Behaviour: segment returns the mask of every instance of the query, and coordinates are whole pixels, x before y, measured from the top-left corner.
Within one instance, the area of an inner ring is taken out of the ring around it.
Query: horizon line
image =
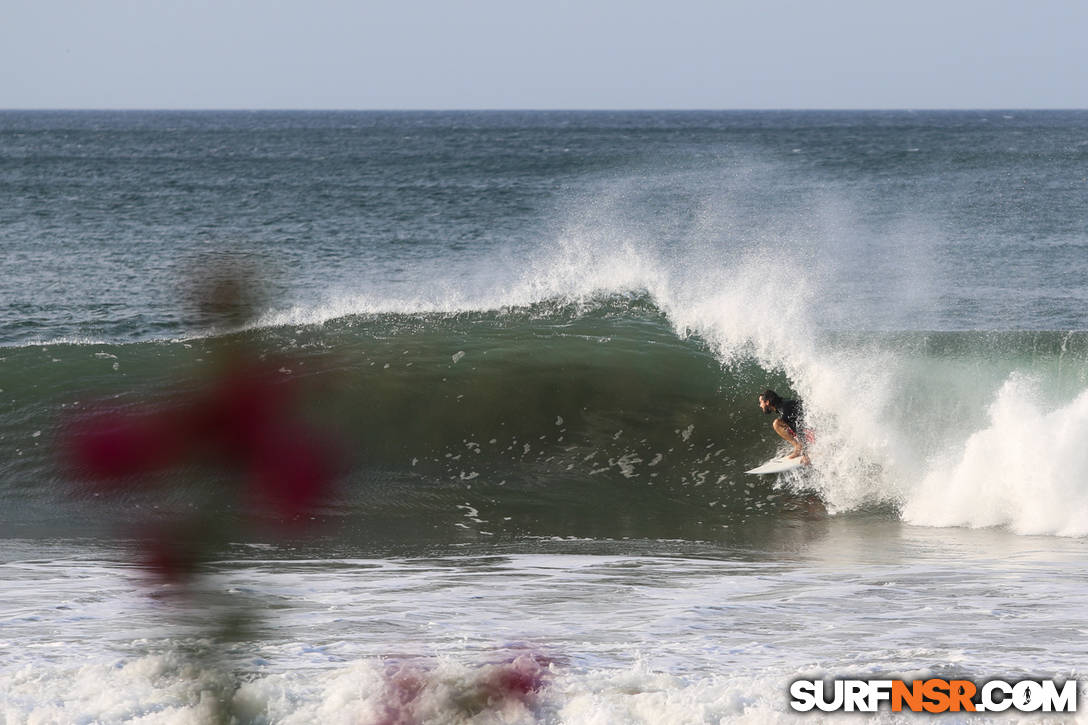
[[[623,107],[612,108],[566,107],[549,108],[537,107],[454,107],[358,108],[238,107],[59,107],[20,107],[0,108],[0,113],[33,112],[135,112],[158,113],[176,112],[279,113],[452,113],[555,113],[559,112],[582,113],[610,113],[625,112],[636,113],[669,112],[683,113],[844,112],[889,112],[912,113],[935,112],[1056,112],[1088,111],[1085,107],[858,107],[821,107],[679,108]]]

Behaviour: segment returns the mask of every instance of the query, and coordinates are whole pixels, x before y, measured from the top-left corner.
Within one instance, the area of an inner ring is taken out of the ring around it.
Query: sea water
[[[0,113],[0,594],[0,710],[7,722],[346,722],[757,723],[792,720],[787,687],[800,677],[1024,679],[1086,677],[1088,529],[1088,112],[405,113]],[[169,416],[203,395],[236,354],[271,363],[277,388],[299,389],[301,419],[334,437],[343,459],[333,491],[303,513],[257,508],[236,470],[185,457],[114,488],[88,487],[68,461],[70,423],[90,409]],[[783,477],[745,476],[779,446],[755,399],[767,387],[804,399],[814,466]],[[208,528],[198,573],[164,577],[145,554],[174,527],[195,521]],[[222,278],[238,283],[238,304],[213,304]]]

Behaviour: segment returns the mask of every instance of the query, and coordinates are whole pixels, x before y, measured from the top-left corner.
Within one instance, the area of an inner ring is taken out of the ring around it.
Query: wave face
[[[44,531],[124,518],[133,506],[187,506],[219,474],[192,467],[172,472],[146,491],[141,486],[112,504],[74,493],[58,463],[56,442],[66,417],[97,403],[132,410],[192,394],[214,376],[215,359],[227,345],[279,363],[278,374],[307,390],[303,412],[334,432],[351,453],[352,469],[322,515],[345,523],[357,536],[468,537],[517,535],[659,538],[719,538],[739,529],[751,537],[824,506],[833,512],[878,512],[926,525],[1007,525],[1018,532],[1082,535],[1088,532],[1088,502],[1073,471],[1084,464],[1083,435],[1088,424],[1088,333],[826,333],[803,339],[731,314],[731,293],[713,303],[676,312],[645,291],[480,312],[352,315],[306,326],[271,327],[185,341],[117,344],[69,343],[7,349],[3,363],[9,411],[3,422],[0,480],[7,524]],[[775,453],[777,440],[754,401],[766,386],[803,397],[816,438],[813,470],[773,481],[742,473]]]

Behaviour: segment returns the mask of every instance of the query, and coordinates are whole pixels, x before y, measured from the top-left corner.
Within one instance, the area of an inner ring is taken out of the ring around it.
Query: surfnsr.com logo
[[[790,706],[795,711],[806,712],[816,709],[826,712],[877,712],[885,702],[892,712],[908,711],[933,713],[956,712],[1002,712],[1011,709],[1021,712],[1075,712],[1077,708],[1077,682],[1070,679],[1059,685],[1056,680],[1025,680],[1014,682],[991,680],[979,686],[968,680],[931,679],[907,682],[900,680],[796,680],[790,686]]]

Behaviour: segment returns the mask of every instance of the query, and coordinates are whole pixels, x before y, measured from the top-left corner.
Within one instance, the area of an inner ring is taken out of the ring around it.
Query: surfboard
[[[788,471],[796,469],[802,465],[802,461],[800,456],[795,458],[787,458],[788,454],[787,452],[776,457],[753,469],[746,471],[747,474],[761,475],[782,473]]]

